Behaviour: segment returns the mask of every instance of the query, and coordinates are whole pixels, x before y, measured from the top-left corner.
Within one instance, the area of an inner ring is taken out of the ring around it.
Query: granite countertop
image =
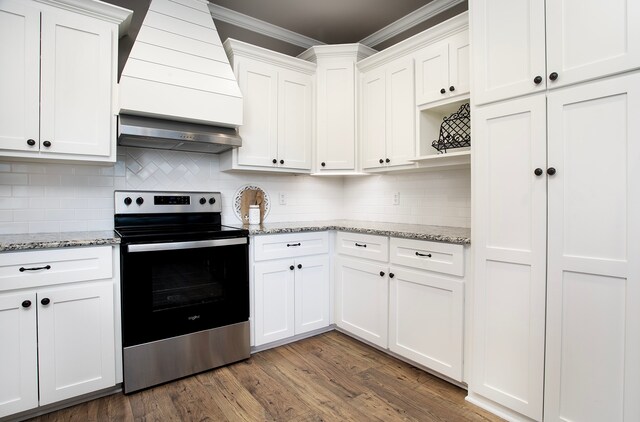
[[[459,244],[470,244],[470,228],[409,224],[365,221],[351,220],[330,220],[326,221],[268,223],[257,226],[244,226],[249,230],[250,235],[273,234],[319,231],[335,230],[378,235]]]
[[[113,230],[108,231],[61,232],[55,233],[14,234],[10,235],[0,235],[0,251],[15,251],[35,249],[54,248],[85,246],[112,245],[120,243],[120,238]]]

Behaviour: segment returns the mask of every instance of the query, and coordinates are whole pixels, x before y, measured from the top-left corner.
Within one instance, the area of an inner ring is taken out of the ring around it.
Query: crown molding
[[[317,45],[323,45],[325,43],[266,22],[209,2],[208,6],[213,18],[258,33],[296,45],[304,48],[308,48]]]
[[[257,60],[311,75],[315,74],[316,68],[316,64],[305,60],[267,49],[241,41],[229,38],[223,43],[223,47],[229,58],[233,63],[234,69],[236,65],[235,61],[236,57],[243,57]]]
[[[462,3],[465,0],[434,0],[429,3],[392,23],[359,41],[362,44],[373,47],[405,31],[410,29],[418,24],[427,20],[449,9],[458,4]]]
[[[316,63],[319,58],[352,58],[358,61],[377,53],[378,51],[364,45],[357,43],[353,43],[351,44],[321,45],[312,47],[297,56],[298,58]]]
[[[88,1],[84,0],[35,0],[39,3],[47,5],[96,18],[119,25],[119,37],[123,36],[127,31],[131,21],[133,13],[132,11],[118,6],[105,3],[101,1],[92,0]]]

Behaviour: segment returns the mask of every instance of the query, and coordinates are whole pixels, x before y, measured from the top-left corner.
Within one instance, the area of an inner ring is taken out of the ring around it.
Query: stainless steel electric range
[[[177,192],[115,191],[115,229],[121,237],[121,265],[124,392],[128,393],[244,359],[250,356],[249,321],[248,231],[241,228],[221,225],[221,194],[217,192]]]

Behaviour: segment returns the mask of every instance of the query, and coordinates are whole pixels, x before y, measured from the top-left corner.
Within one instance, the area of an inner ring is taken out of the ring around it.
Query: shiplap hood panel
[[[228,127],[237,127],[242,124],[242,95],[216,29],[205,0],[152,0],[120,78],[120,113],[164,119]]]

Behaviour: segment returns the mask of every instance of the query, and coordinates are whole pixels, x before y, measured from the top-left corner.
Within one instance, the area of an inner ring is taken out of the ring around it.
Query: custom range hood
[[[151,0],[149,7],[121,73],[119,83],[119,96],[120,112],[118,128],[118,144],[124,146],[212,153],[219,153],[242,145],[237,129],[242,123],[242,96],[205,0]]]

